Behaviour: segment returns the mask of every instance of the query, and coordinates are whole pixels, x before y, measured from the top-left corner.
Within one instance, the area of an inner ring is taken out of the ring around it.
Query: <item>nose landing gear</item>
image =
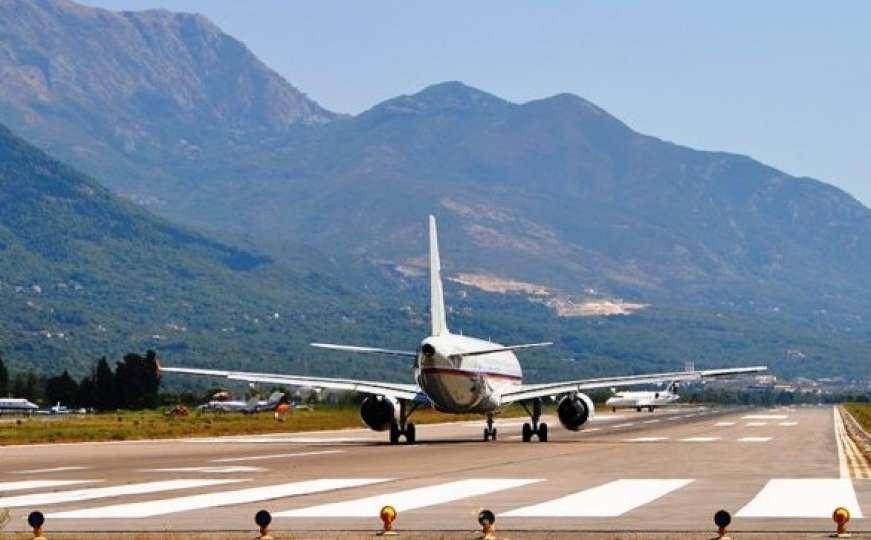
[[[531,423],[524,423],[522,429],[522,438],[523,442],[530,442],[533,436],[537,436],[540,442],[547,442],[548,438],[548,424],[539,421],[541,416],[541,400],[537,398],[532,401],[532,409],[530,409],[526,402],[521,402],[521,404],[531,418]]]
[[[486,416],[487,427],[484,430],[484,441],[488,441],[491,440],[495,441],[497,437],[497,429],[493,425],[493,414],[489,412]]]
[[[410,411],[405,400],[400,400],[400,417],[398,422],[395,420],[391,423],[389,436],[390,444],[394,445],[399,443],[401,437],[404,436],[407,444],[414,444],[416,441],[416,428],[414,423],[408,422],[408,419],[418,406],[418,403],[412,401]]]

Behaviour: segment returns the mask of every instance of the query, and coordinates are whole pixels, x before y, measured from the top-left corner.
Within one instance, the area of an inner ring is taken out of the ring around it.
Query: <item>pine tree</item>
[[[93,406],[99,410],[110,410],[118,408],[117,392],[115,382],[115,377],[112,370],[105,356],[99,360],[94,372],[93,380],[94,384],[94,391]]]
[[[0,397],[4,397],[8,395],[10,390],[9,381],[9,374],[7,369],[5,366],[1,355],[0,357]]]
[[[46,382],[46,396],[50,403],[59,403],[63,405],[71,406],[75,405],[78,399],[78,385],[74,379],[69,375],[68,371],[65,370],[60,376],[49,378]]]
[[[159,403],[158,389],[159,385],[159,374],[155,351],[148,350],[145,357],[132,353],[125,356],[124,361],[117,364],[115,372],[115,381],[119,399],[119,407],[132,410],[157,407]]]

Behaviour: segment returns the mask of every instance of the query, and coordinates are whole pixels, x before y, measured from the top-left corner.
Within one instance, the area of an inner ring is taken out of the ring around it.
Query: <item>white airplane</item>
[[[273,410],[278,407],[285,395],[283,392],[276,392],[270,395],[269,400],[260,400],[253,398],[248,401],[224,401],[214,400],[202,405],[197,408],[204,411],[219,412],[232,412],[253,413]]]
[[[646,408],[649,412],[653,412],[655,408],[665,406],[677,401],[680,397],[677,393],[678,383],[673,380],[664,390],[658,391],[627,391],[615,392],[613,396],[606,401],[606,405],[615,411],[619,408],[634,408],[639,412]]]
[[[484,440],[496,440],[497,431],[493,426],[493,416],[508,404],[519,403],[531,418],[522,427],[522,440],[528,442],[535,436],[543,443],[548,440],[548,425],[541,421],[542,401],[546,398],[558,399],[557,416],[566,429],[577,431],[594,415],[594,403],[583,391],[590,389],[691,380],[720,376],[765,371],[764,366],[650,374],[529,384],[523,384],[521,367],[514,353],[519,350],[550,345],[551,343],[535,343],[505,346],[488,341],[451,333],[447,327],[435,217],[429,216],[431,314],[431,334],[423,339],[416,351],[317,343],[311,343],[316,347],[341,351],[414,358],[412,384],[348,379],[175,367],[162,367],[163,372],[223,377],[227,379],[308,388],[358,392],[365,395],[361,405],[360,418],[370,428],[377,431],[389,430],[390,444],[397,444],[403,436],[408,444],[415,443],[415,425],[408,420],[419,406],[429,405],[445,413],[480,413],[486,417]]]
[[[4,414],[31,414],[35,412],[40,408],[35,404],[23,398],[0,398],[0,415]]]

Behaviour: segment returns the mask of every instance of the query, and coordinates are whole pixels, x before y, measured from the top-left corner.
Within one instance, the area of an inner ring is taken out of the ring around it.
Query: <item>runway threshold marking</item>
[[[191,467],[158,468],[150,469],[140,469],[139,472],[195,472],[213,474],[252,472],[258,472],[267,470],[261,467],[249,466],[195,466]]]
[[[103,482],[102,478],[97,480],[32,480],[22,481],[0,482],[0,492],[47,488],[92,483]]]
[[[617,517],[633,509],[653,501],[693,482],[691,479],[622,479],[541,503],[516,509],[500,514],[500,517]]]
[[[847,508],[853,518],[863,518],[862,512],[857,500],[852,481],[846,477],[838,479],[772,479],[764,487],[750,502],[738,511],[735,517],[786,518],[830,518],[834,508],[841,506]]]
[[[263,460],[299,457],[317,455],[321,455],[341,453],[346,452],[343,450],[325,450],[321,451],[317,451],[293,453],[269,454],[253,456],[247,456],[232,458],[223,458],[209,460],[213,463],[226,463]]]
[[[0,507],[16,507],[55,504],[127,495],[143,494],[167,491],[219,485],[238,482],[243,480],[231,479],[182,479],[178,480],[159,481],[106,487],[82,489],[78,490],[30,494],[0,498]]]
[[[158,500],[89,508],[49,514],[48,518],[61,519],[99,519],[144,518],[187,511],[249,503],[273,499],[317,493],[384,482],[391,479],[361,478],[333,478],[302,481],[229,491],[217,492]]]
[[[542,481],[537,479],[478,478],[480,479],[469,479],[372,496],[351,500],[272,513],[276,517],[326,517],[330,518],[349,517],[368,517],[377,516],[380,508],[389,504],[399,512],[412,510],[442,504],[453,501],[519,487]]]
[[[39,469],[35,469],[12,471],[13,474],[39,474],[57,472],[74,471],[90,469],[92,467],[78,466],[63,466],[59,467]]]
[[[846,430],[842,416],[838,407],[833,407],[834,431],[838,455],[840,478],[855,478],[866,479],[871,478],[871,467],[863,454],[849,435]]]

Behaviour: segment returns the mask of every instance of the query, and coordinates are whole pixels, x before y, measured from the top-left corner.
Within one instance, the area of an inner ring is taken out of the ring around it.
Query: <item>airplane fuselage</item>
[[[463,353],[501,347],[496,343],[462,335],[444,334],[437,336],[430,336],[422,341],[415,368],[415,376],[418,384],[438,411],[454,413],[485,413],[497,411],[502,405],[501,395],[508,390],[517,388],[522,383],[522,372],[519,361],[512,351],[502,351],[465,357]]]

